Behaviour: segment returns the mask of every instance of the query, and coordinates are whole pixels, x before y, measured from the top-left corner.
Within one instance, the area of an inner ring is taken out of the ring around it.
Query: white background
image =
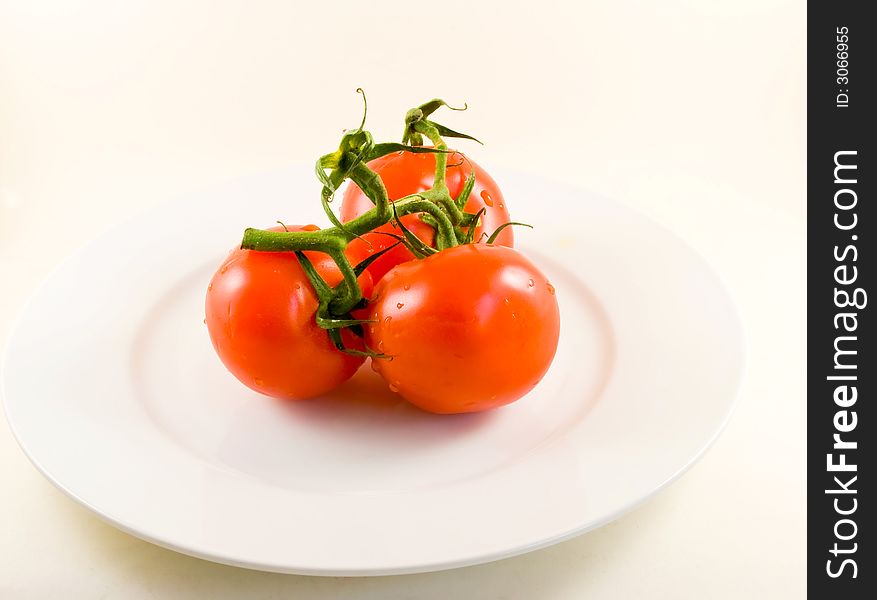
[[[63,496],[38,474],[0,424],[0,597],[7,598],[562,598],[798,598],[804,595],[804,252],[804,3],[781,0],[542,2],[342,2],[322,3],[0,0],[0,345],[29,294],[62,257],[114,223],[166,198],[247,174],[313,160],[336,146],[341,129],[360,122],[359,85],[370,94],[369,128],[380,138],[397,138],[404,110],[434,96],[469,104],[471,111],[446,117],[447,124],[477,135],[487,146],[469,150],[481,162],[527,170],[581,185],[642,209],[689,241],[723,275],[741,309],[748,340],[748,365],[737,412],[721,439],[695,468],[643,507],[607,527],[554,547],[497,563],[433,574],[366,579],[311,578],[251,572],[182,556],[118,532]]]

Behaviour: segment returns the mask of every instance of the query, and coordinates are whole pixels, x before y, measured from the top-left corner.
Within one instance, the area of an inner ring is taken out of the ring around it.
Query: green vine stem
[[[409,214],[420,214],[424,220],[436,229],[436,249],[442,250],[470,240],[478,217],[462,210],[474,183],[473,176],[468,179],[460,198],[451,198],[446,182],[447,159],[450,152],[442,136],[475,139],[467,135],[456,132],[427,119],[434,111],[443,106],[457,110],[438,98],[409,111],[406,116],[402,143],[375,144],[371,134],[364,130],[365,112],[360,127],[344,134],[336,152],[321,157],[317,164],[317,176],[323,184],[322,204],[334,226],[316,231],[271,231],[249,228],[244,231],[241,248],[269,252],[294,252],[317,251],[326,253],[336,262],[344,280],[333,289],[312,280],[321,308],[316,321],[328,329],[326,324],[344,321],[362,301],[362,293],[357,281],[357,273],[343,252],[349,242],[393,220]],[[426,152],[435,154],[436,169],[433,187],[420,193],[410,195],[391,203],[385,186],[379,175],[367,166],[366,162],[395,151]],[[376,206],[355,219],[342,224],[334,214],[329,204],[335,192],[345,179],[351,179]],[[423,147],[424,136],[433,144],[432,148]],[[307,271],[310,279],[316,272]]]

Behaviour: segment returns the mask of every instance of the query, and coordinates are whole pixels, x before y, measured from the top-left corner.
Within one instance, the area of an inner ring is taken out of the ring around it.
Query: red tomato
[[[366,345],[392,358],[373,359],[373,367],[394,391],[422,409],[436,413],[460,413],[481,411],[513,402],[531,390],[542,378],[554,357],[559,337],[559,313],[554,289],[537,267],[513,248],[485,244],[467,244],[448,249],[424,259],[399,264],[376,285],[370,313],[374,324],[366,328]]]
[[[206,322],[214,348],[229,371],[247,386],[269,396],[287,399],[304,399],[328,392],[353,375],[364,359],[340,352],[329,339],[327,332],[314,322],[319,300],[294,252],[260,252],[238,249],[233,250],[211,279],[206,298]],[[333,260],[323,252],[305,253],[330,286],[340,283],[342,276]],[[362,349],[361,339],[345,330],[342,337],[347,347]],[[359,280],[364,293],[370,293],[372,285],[371,275],[365,272]],[[319,228],[312,226],[289,227],[290,231],[315,230]],[[354,264],[363,257],[348,255]]]
[[[451,196],[455,198],[460,194],[470,173],[474,170],[476,181],[464,210],[473,214],[484,208],[480,226],[476,229],[475,240],[479,239],[482,233],[491,234],[501,225],[510,221],[509,213],[499,187],[486,171],[460,153],[449,154],[446,181]],[[422,153],[396,152],[369,162],[368,166],[380,176],[387,190],[389,198],[394,201],[411,194],[429,189],[434,184],[435,164],[434,154]],[[350,183],[344,192],[340,215],[342,221],[346,223],[374,207],[373,203],[355,184]],[[414,258],[407,249],[400,245],[375,261],[369,268],[376,282],[396,265]],[[377,252],[396,243],[391,237],[377,233],[368,233],[361,239],[355,239],[350,244],[355,251],[370,250]],[[433,246],[434,234],[433,228],[424,223],[415,215],[408,215],[401,218],[406,227],[428,244]],[[510,247],[514,245],[512,227],[507,227],[498,236],[496,244]],[[376,230],[400,235],[401,231],[391,222]]]

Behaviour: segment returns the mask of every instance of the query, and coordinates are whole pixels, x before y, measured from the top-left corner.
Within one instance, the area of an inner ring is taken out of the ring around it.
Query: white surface
[[[0,338],[4,338],[26,297],[65,255],[118,220],[175,195],[249,173],[308,161],[332,147],[341,128],[358,124],[357,85],[369,90],[371,127],[379,135],[395,137],[402,110],[435,93],[471,104],[470,112],[450,115],[448,124],[478,135],[488,145],[469,150],[485,161],[571,180],[643,209],[686,239],[722,273],[741,309],[748,336],[749,362],[738,409],[720,440],[692,471],[637,511],[614,524],[546,550],[482,566],[425,575],[346,580],[263,574],[184,557],[119,532],[64,497],[34,470],[4,427],[0,427],[0,466],[5,480],[0,513],[0,596],[7,598],[97,597],[118,598],[582,598],[800,598],[804,590],[803,272],[803,3],[780,0],[569,3],[520,6],[492,2],[435,11],[433,28],[456,56],[446,69],[425,68],[428,52],[395,51],[387,41],[411,24],[410,3],[352,6],[331,18],[316,4],[298,7],[187,3],[32,2],[0,0],[0,300]],[[353,37],[362,22],[373,47]]]
[[[18,440],[40,470],[68,494],[127,531],[173,549],[230,564],[290,573],[345,576],[413,573],[474,564],[519,554],[600,526],[645,500],[691,465],[727,421],[743,368],[743,340],[737,313],[721,282],[706,264],[672,234],[623,206],[541,179],[493,170],[508,203],[530,220],[536,231],[518,236],[519,246],[553,282],[562,310],[560,344],[550,371],[536,388],[512,406],[482,414],[436,417],[405,404],[368,367],[326,399],[291,404],[260,397],[227,374],[215,356],[202,320],[205,286],[242,223],[270,223],[276,215],[297,214],[304,223],[320,217],[319,203],[303,200],[316,187],[311,167],[254,177],[155,209],[131,226],[116,228],[67,260],[39,290],[17,323],[0,376],[7,415]],[[551,195],[565,220],[539,211],[539,193]],[[208,211],[217,215],[210,228],[189,229]]]

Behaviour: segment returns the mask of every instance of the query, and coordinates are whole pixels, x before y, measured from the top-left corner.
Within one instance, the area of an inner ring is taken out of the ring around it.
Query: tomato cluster
[[[344,224],[330,230],[347,236],[344,244],[319,246],[292,232],[322,233],[316,226],[284,226],[258,232],[280,245],[253,244],[233,250],[209,282],[206,303],[206,322],[214,348],[229,371],[253,390],[278,398],[301,399],[323,395],[351,377],[367,358],[391,390],[415,405],[433,413],[461,413],[487,410],[519,399],[538,383],[552,362],[559,336],[559,314],[554,288],[536,266],[515,249],[506,201],[492,177],[462,153],[408,147],[347,168],[352,181],[344,192],[340,215]],[[412,212],[381,220],[380,198],[399,206],[429,194],[442,172],[441,192],[458,201],[457,232],[466,242],[447,244],[448,233],[415,209],[432,206],[410,204]],[[342,141],[351,147],[365,139],[364,148],[371,148],[369,136],[359,128]],[[352,162],[339,153],[320,159],[334,168]],[[377,224],[354,236],[345,227],[361,226],[365,219]],[[441,142],[428,120],[421,128]],[[335,184],[327,175],[326,186]]]

